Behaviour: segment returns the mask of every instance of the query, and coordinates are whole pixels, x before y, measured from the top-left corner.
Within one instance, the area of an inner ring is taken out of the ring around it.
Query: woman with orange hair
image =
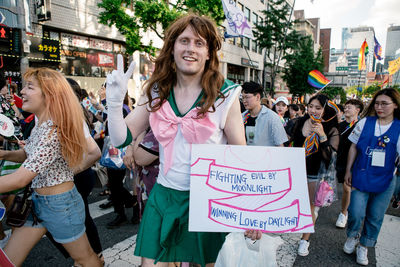
[[[16,162],[23,162],[22,166],[14,173],[0,177],[0,192],[5,192],[26,186],[31,182],[34,215],[30,215],[24,226],[15,229],[9,241],[4,250],[10,260],[17,266],[21,265],[30,251],[47,231],[51,233],[55,240],[63,245],[76,263],[82,266],[101,266],[100,261],[90,246],[85,231],[85,216],[84,203],[73,182],[73,174],[86,169],[90,165],[87,155],[87,148],[84,133],[84,118],[80,104],[71,87],[61,74],[48,68],[29,69],[24,76],[26,84],[22,91],[23,109],[36,115],[38,121],[23,149],[15,151],[0,151],[0,158]],[[33,220],[35,216],[39,220]]]

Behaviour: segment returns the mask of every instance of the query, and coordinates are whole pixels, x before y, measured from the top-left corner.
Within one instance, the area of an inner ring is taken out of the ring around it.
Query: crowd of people
[[[314,201],[321,165],[328,166],[336,156],[337,181],[343,184],[342,205],[336,224],[337,228],[347,228],[347,238],[344,242],[344,253],[357,253],[357,264],[368,265],[367,248],[375,246],[386,210],[394,193],[397,201],[400,187],[395,174],[400,148],[400,93],[392,88],[379,90],[365,108],[361,100],[351,99],[344,103],[343,113],[323,92],[312,95],[307,104],[291,103],[284,95],[274,99],[264,97],[264,88],[254,81],[238,85],[225,79],[220,71],[218,52],[221,47],[221,40],[214,22],[205,17],[189,14],[176,20],[165,33],[164,44],[155,62],[154,72],[144,84],[143,93],[135,109],[127,93],[127,84],[135,67],[134,61],[124,73],[122,56],[118,55],[118,66],[107,78],[97,97],[83,89],[72,79],[67,79],[58,72],[47,68],[29,69],[24,76],[24,87],[19,98],[15,89],[4,80],[0,80],[0,112],[11,119],[16,129],[13,137],[2,137],[0,190],[3,204],[8,208],[12,205],[13,197],[27,187],[32,189],[33,210],[23,226],[13,228],[11,238],[0,228],[0,243],[10,261],[17,266],[21,265],[31,250],[43,235],[47,235],[57,248],[67,257],[72,257],[76,266],[101,266],[104,262],[99,234],[90,213],[87,199],[96,181],[96,174],[91,168],[101,157],[120,158],[120,166],[105,165],[108,181],[102,194],[109,195],[109,201],[100,208],[114,207],[116,217],[106,225],[108,229],[116,228],[129,221],[124,208],[133,208],[132,223],[140,223],[134,255],[142,257],[142,266],[166,266],[170,263],[192,262],[204,266],[213,266],[227,233],[203,232],[189,232],[190,144],[220,144],[287,147],[304,147],[308,189],[312,218],[315,225],[319,211]],[[299,243],[298,254],[303,257],[309,255],[310,233],[304,233]],[[250,229],[243,234],[249,239],[258,240],[263,237],[261,231]],[[132,178],[133,193],[123,186],[126,178]]]

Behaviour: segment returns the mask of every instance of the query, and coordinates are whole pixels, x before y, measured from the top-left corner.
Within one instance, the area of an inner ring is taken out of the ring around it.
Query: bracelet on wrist
[[[328,140],[327,136],[325,135],[321,136],[320,137],[320,142],[324,142]]]

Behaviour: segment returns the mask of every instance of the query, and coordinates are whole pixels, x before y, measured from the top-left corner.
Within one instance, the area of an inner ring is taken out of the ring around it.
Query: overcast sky
[[[319,17],[321,28],[332,28],[331,43],[331,48],[341,48],[341,32],[343,27],[372,26],[374,28],[377,39],[383,48],[383,52],[385,51],[387,27],[391,24],[400,25],[400,0],[314,0],[313,3],[309,0],[296,0],[295,6],[295,10],[304,9],[306,18],[312,18]],[[371,47],[374,45],[370,44],[368,45]]]

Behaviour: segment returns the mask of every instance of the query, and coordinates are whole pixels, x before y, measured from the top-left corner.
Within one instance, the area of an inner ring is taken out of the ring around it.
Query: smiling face
[[[31,77],[27,79],[25,87],[22,89],[21,94],[23,102],[22,108],[23,110],[28,112],[33,113],[38,116],[43,113],[46,107],[44,95],[39,85],[38,80],[33,77]]]
[[[209,58],[209,53],[207,44],[206,40],[197,34],[190,26],[189,26],[179,35],[174,44],[174,48],[172,53],[176,64],[176,70],[177,74],[185,75],[190,76],[203,75],[204,69],[206,62]]]
[[[324,109],[320,102],[316,99],[313,99],[308,105],[308,106],[307,110],[310,115],[312,115],[317,118],[322,118]]]
[[[350,119],[355,118],[357,117],[360,111],[360,108],[352,104],[346,104],[344,108],[344,115],[346,119]]]

